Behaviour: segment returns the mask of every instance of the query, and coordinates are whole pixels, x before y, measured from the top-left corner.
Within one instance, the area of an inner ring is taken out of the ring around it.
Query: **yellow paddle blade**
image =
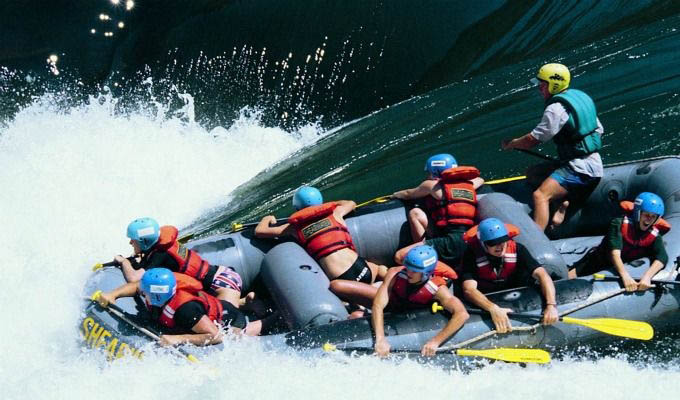
[[[90,297],[90,299],[93,301],[97,301],[100,296],[102,292],[101,290],[96,290]]]
[[[376,198],[372,199],[358,205],[357,204],[357,208],[361,207],[375,203],[381,203],[386,202],[391,199],[391,195],[385,195],[387,196],[383,196]]]
[[[233,222],[231,226],[231,232],[235,232],[240,230],[243,229],[243,224],[238,222]]]
[[[568,317],[563,317],[562,320],[564,323],[580,325],[612,335],[641,340],[649,340],[653,338],[654,332],[653,327],[647,322],[609,318],[579,319]]]
[[[495,349],[474,350],[472,349],[460,349],[456,350],[456,354],[460,356],[474,356],[487,358],[510,362],[535,363],[543,364],[551,361],[550,355],[547,351],[539,349],[506,348],[497,348]]]
[[[440,303],[436,302],[433,302],[431,307],[431,311],[434,315],[435,314],[439,311],[445,310],[444,309],[444,307],[438,304]]]
[[[103,268],[103,264],[102,263],[98,263],[96,264],[92,267],[92,271],[96,271]]]
[[[323,351],[326,352],[331,352],[336,350],[337,348],[336,346],[328,342],[322,346]]]

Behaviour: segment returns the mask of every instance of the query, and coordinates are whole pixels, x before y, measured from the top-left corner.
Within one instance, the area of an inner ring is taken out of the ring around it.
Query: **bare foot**
[[[567,209],[569,205],[569,201],[564,200],[555,213],[554,214],[552,220],[552,225],[553,227],[557,227],[561,225],[564,221]]]

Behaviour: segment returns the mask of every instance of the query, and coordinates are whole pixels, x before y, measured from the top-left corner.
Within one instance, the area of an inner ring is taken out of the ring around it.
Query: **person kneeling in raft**
[[[470,166],[458,166],[457,162],[451,154],[438,154],[430,157],[425,164],[427,179],[415,188],[398,191],[393,194],[392,198],[404,200],[413,200],[424,199],[424,209],[415,207],[410,210],[408,216],[412,237],[415,243],[399,250],[395,255],[395,262],[401,265],[405,255],[413,247],[424,244],[432,246],[442,261],[456,268],[460,263],[461,258],[467,246],[462,239],[463,233],[473,226],[476,213],[477,199],[476,191],[485,181],[480,177],[478,168]]]
[[[433,356],[441,344],[459,330],[467,320],[469,316],[462,302],[452,294],[447,286],[448,280],[457,278],[456,273],[449,267],[439,262],[437,254],[431,246],[423,245],[413,248],[408,252],[403,262],[404,266],[390,268],[373,302],[372,311],[372,324],[375,330],[375,351],[381,357],[388,356],[390,349],[390,345],[385,336],[384,327],[383,311],[387,306],[391,310],[397,311],[406,309],[425,308],[435,300],[439,302],[452,316],[444,328],[425,344],[420,352],[424,356]]]
[[[244,333],[250,336],[259,335],[263,328],[263,320],[247,322],[245,315],[229,302],[217,298],[203,291],[201,283],[195,279],[183,274],[174,273],[165,268],[154,268],[145,272],[140,281],[127,283],[109,292],[102,293],[96,300],[103,307],[107,307],[121,297],[131,297],[138,293],[142,294],[152,318],[163,326],[171,329],[178,334],[164,334],[160,336],[160,343],[165,346],[172,346],[187,343],[200,346],[222,343],[223,335],[217,324],[235,333]]]
[[[668,263],[668,256],[661,236],[668,232],[671,228],[670,224],[661,217],[665,210],[664,202],[658,195],[648,192],[643,192],[638,195],[633,203],[629,201],[621,201],[621,207],[625,215],[611,220],[609,230],[599,245],[591,250],[580,260],[570,267],[569,277],[584,276],[592,274],[613,265],[627,291],[631,292],[636,290],[643,291],[652,287],[651,279]],[[623,263],[644,257],[649,257],[651,264],[638,283],[630,276]]]
[[[463,257],[463,289],[465,298],[485,311],[489,312],[498,333],[505,333],[513,329],[506,313],[513,311],[508,308],[502,308],[488,299],[484,293],[524,286],[535,283],[530,277],[538,280],[545,302],[542,322],[547,325],[555,323],[558,319],[555,296],[555,288],[553,282],[548,273],[530,254],[524,246],[511,239],[519,234],[519,229],[512,225],[506,224],[495,218],[487,218],[478,225],[465,232],[464,239],[469,246]]]
[[[303,186],[296,191],[293,197],[293,206],[298,211],[289,217],[287,223],[275,227],[277,220],[273,215],[264,216],[255,229],[255,236],[262,238],[272,238],[287,235],[292,236],[319,264],[331,281],[330,290],[343,300],[370,308],[377,289],[370,285],[378,278],[383,278],[387,270],[385,266],[375,264],[364,259],[358,255],[343,217],[356,209],[356,202],[345,200],[324,203],[320,191],[314,187]]]
[[[222,300],[228,301],[237,308],[244,305],[256,312],[259,305],[253,300],[254,293],[250,293],[241,300],[242,284],[242,277],[232,268],[227,266],[213,265],[202,259],[198,253],[192,250],[187,250],[180,245],[177,239],[179,232],[177,228],[171,225],[160,226],[156,220],[148,217],[134,219],[127,227],[127,235],[134,252],[133,256],[139,258],[139,262],[133,263],[119,254],[114,257],[128,282],[134,282],[139,281],[146,271],[155,268],[167,268],[174,272],[189,276],[201,282],[204,291]]]

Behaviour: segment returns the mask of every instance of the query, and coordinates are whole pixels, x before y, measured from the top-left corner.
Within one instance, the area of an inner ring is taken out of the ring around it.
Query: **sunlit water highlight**
[[[0,309],[5,311],[0,337],[0,386],[3,399],[125,399],[135,396],[149,399],[184,398],[225,399],[229,398],[280,399],[320,398],[361,399],[443,396],[450,398],[496,398],[607,399],[652,398],[666,399],[676,397],[680,386],[680,368],[655,363],[641,367],[622,358],[608,358],[595,361],[556,361],[548,367],[495,364],[468,374],[409,361],[382,361],[372,357],[351,358],[341,355],[309,360],[298,354],[264,352],[256,339],[229,342],[225,349],[204,355],[199,365],[191,365],[166,353],[147,348],[144,362],[128,359],[109,364],[103,354],[82,348],[78,330],[81,313],[81,290],[92,264],[130,250],[123,232],[126,222],[135,217],[149,215],[181,227],[229,201],[229,194],[240,184],[299,149],[313,143],[324,134],[312,125],[293,133],[260,125],[256,113],[245,110],[232,127],[206,130],[192,120],[192,96],[184,96],[186,108],[171,112],[161,104],[152,104],[126,116],[114,113],[116,99],[104,94],[86,104],[65,110],[57,107],[53,98],[45,95],[20,112],[0,130],[0,243],[4,244],[3,278],[0,282]]]

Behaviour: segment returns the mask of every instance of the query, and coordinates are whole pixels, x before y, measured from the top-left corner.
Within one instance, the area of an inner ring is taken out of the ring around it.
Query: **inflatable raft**
[[[617,280],[589,277],[567,280],[567,267],[599,243],[611,219],[620,214],[619,201],[633,199],[639,192],[648,191],[658,194],[666,204],[665,219],[675,227],[663,237],[670,261],[654,279],[675,280],[680,250],[680,157],[670,156],[607,166],[602,180],[586,201],[578,207],[571,207],[566,220],[551,240],[538,229],[530,217],[532,189],[520,176],[481,187],[477,218],[495,217],[518,226],[521,233],[515,240],[525,245],[534,257],[547,269],[555,281],[559,315],[585,319],[605,317],[649,322],[657,333],[677,329],[680,324],[680,285],[667,282],[645,292],[625,293]],[[244,291],[252,291],[269,298],[282,317],[282,332],[262,338],[264,345],[273,349],[319,350],[332,348],[353,352],[373,352],[374,338],[369,317],[350,320],[344,304],[328,289],[329,281],[317,263],[295,242],[254,238],[252,227],[244,230],[191,241],[185,244],[211,263],[231,266],[243,277]],[[489,315],[472,314],[466,324],[442,346],[441,355],[462,362],[453,351],[458,348],[485,349],[514,347],[552,349],[586,344],[611,342],[620,338],[584,326],[559,322],[551,326],[542,326],[530,317],[512,317],[513,333],[496,334]],[[346,220],[359,254],[367,259],[392,266],[395,251],[409,243],[410,233],[406,218],[409,206],[397,200],[360,207]],[[112,359],[127,354],[141,356],[141,348],[150,342],[150,338],[118,317],[92,303],[87,303],[81,327],[82,337],[88,347],[104,349]],[[445,325],[449,317],[447,313],[424,310],[385,314],[385,332],[394,352],[419,353],[422,346]],[[544,306],[538,287],[523,287],[487,295],[496,303],[520,313],[540,315]],[[117,268],[105,268],[93,274],[86,284],[85,293],[111,289],[125,282]],[[118,299],[117,305],[136,323],[147,324],[141,299]],[[648,259],[639,259],[625,265],[633,278],[640,277],[650,264]],[[610,269],[602,274],[612,276]]]

